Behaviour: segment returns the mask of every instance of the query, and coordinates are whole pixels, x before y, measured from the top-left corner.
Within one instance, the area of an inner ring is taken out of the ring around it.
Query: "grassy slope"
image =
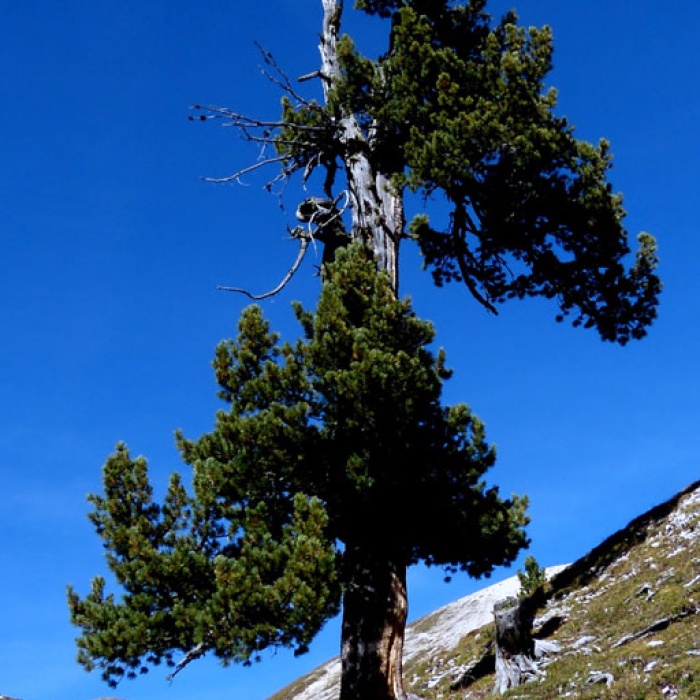
[[[561,651],[552,657],[544,678],[511,691],[503,697],[537,700],[561,698],[644,700],[656,698],[700,699],[700,482],[631,522],[553,580],[541,603],[534,629],[543,631],[541,636],[561,644]],[[464,637],[454,654],[440,659],[425,660],[416,668],[406,670],[412,691],[429,700],[463,700],[489,697],[495,679],[490,672],[470,684],[464,672],[475,660],[487,658],[493,632],[487,627]]]

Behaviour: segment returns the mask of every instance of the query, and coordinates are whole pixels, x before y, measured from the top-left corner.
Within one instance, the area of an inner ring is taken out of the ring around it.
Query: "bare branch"
[[[217,289],[221,291],[225,291],[241,293],[254,300],[259,300],[271,297],[279,293],[289,282],[297,271],[303,260],[310,241],[309,236],[296,234],[300,241],[300,248],[295,262],[277,287],[272,290],[259,295],[255,295],[244,289],[234,287],[218,286]]]
[[[292,82],[288,76],[279,65],[271,52],[263,48],[260,44],[256,42],[256,46],[261,53],[264,61],[272,71],[262,70],[264,76],[298,102],[308,107],[312,105],[312,103],[297,93],[293,87]]]
[[[230,175],[220,178],[203,177],[202,179],[207,182],[214,183],[228,183],[238,179],[243,175],[263,167],[271,164],[283,162],[287,159],[286,156],[279,156],[279,157],[264,159],[257,162],[251,165],[241,169]]]
[[[316,153],[310,158],[306,164],[302,178],[302,185],[305,190],[306,184],[316,168],[321,164],[321,160],[322,156],[321,153]]]
[[[305,82],[317,78],[325,79],[326,77],[319,69],[310,73],[299,76],[297,79],[298,82]]]
[[[214,105],[204,105],[194,104],[191,109],[210,113],[199,116],[199,120],[220,119],[226,119],[231,121],[229,125],[238,128],[263,129],[283,129],[287,128],[302,131],[321,132],[326,130],[326,126],[318,126],[294,123],[282,120],[273,121],[260,119],[238,113],[228,108],[219,107]],[[190,120],[197,120],[197,117],[190,116]]]

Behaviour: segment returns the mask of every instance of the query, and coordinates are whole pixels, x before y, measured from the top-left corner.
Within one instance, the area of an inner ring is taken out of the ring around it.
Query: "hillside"
[[[548,570],[549,586],[538,597],[538,613],[535,623],[536,636],[558,644],[560,650],[544,662],[542,679],[511,691],[503,697],[537,700],[561,698],[644,700],[655,698],[700,700],[700,481],[637,518],[572,564]],[[515,576],[448,605],[411,624],[407,631],[404,665],[407,690],[427,700],[465,700],[490,697],[493,686],[492,609],[495,601],[518,593],[520,583]],[[339,661],[335,658],[268,699],[273,700],[332,700],[338,696]]]

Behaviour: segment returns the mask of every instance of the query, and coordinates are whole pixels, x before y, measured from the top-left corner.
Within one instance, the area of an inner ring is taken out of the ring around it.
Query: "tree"
[[[544,585],[547,581],[545,569],[540,566],[534,556],[528,555],[524,561],[525,572],[518,570],[517,574],[521,587],[518,597],[522,598],[530,596],[540,587]]]
[[[483,308],[495,315],[499,304],[511,298],[545,297],[557,303],[557,321],[570,317],[574,325],[596,329],[602,339],[622,344],[643,337],[656,314],[660,284],[656,274],[656,244],[649,234],[640,234],[632,263],[626,261],[632,250],[624,227],[622,201],[607,180],[612,158],[606,141],[593,145],[577,139],[567,120],[556,114],[556,92],[544,86],[551,67],[552,37],[549,28],[521,28],[513,11],[494,23],[487,13],[485,0],[356,0],[355,9],[385,23],[388,41],[381,56],[363,56],[340,27],[345,10],[343,0],[322,0],[321,69],[299,79],[320,81],[320,98],[305,98],[267,52],[263,53],[270,77],[283,91],[282,115],[275,121],[263,120],[220,107],[199,107],[199,118],[223,120],[249,141],[266,149],[267,156],[232,173],[226,182],[269,164],[280,168],[266,186],[296,175],[318,194],[301,201],[296,213],[302,225],[293,229],[302,256],[311,239],[324,243],[324,261],[330,261],[351,241],[361,241],[372,250],[376,267],[388,274],[392,293],[399,292],[399,245],[404,238],[416,242],[437,285],[460,281]],[[406,612],[405,562],[391,552],[346,548],[341,581],[359,582],[345,588],[343,636],[344,674],[343,697],[401,699],[400,656]],[[313,524],[318,547],[331,556],[322,539],[322,509],[331,524],[334,512],[322,495],[306,493],[307,499],[286,508],[284,517],[263,511],[253,518],[246,505],[240,527],[273,518],[269,545],[293,560],[296,533]],[[281,467],[275,455],[294,454],[296,431],[281,431],[282,446],[268,441],[255,448],[261,463]],[[407,497],[399,481],[387,480],[383,501],[392,522],[405,525],[400,504]],[[306,645],[307,637],[276,631],[252,641],[253,650],[272,642]],[[440,226],[425,206],[406,224],[404,201],[411,196],[417,202],[438,202]],[[330,592],[304,613],[318,621],[332,609]],[[241,346],[255,348],[262,337],[244,332]],[[175,522],[184,517],[174,505],[160,516]],[[365,669],[379,668],[384,680],[376,685]],[[182,637],[195,649],[207,647],[208,640]],[[370,531],[356,518],[353,526],[371,541]],[[177,483],[170,498],[177,504],[184,498]],[[186,634],[178,624],[167,640]],[[81,602],[73,597],[74,610],[86,615]],[[123,449],[113,460],[131,463]],[[90,601],[102,609],[99,589]],[[173,544],[173,556],[190,557]],[[416,557],[432,561],[426,548]],[[373,597],[360,592],[372,589],[382,592]],[[262,362],[262,355],[252,354],[252,363]],[[242,648],[232,658],[248,658]],[[265,602],[277,593],[260,593]]]
[[[400,678],[401,650],[407,607],[396,609],[395,600],[406,601],[406,568],[419,561],[479,576],[512,561],[525,544],[525,498],[501,499],[496,488],[487,488],[482,476],[494,464],[495,452],[485,441],[483,426],[464,404],[444,408],[440,400],[445,370],[443,353],[432,354],[433,326],[416,317],[408,300],[396,300],[388,274],[379,272],[370,250],[357,243],[338,251],[337,261],[328,264],[316,314],[296,308],[306,339],[281,344],[256,305],[246,309],[240,318],[238,339],[219,344],[213,365],[228,410],[217,412],[215,430],[193,441],[178,436],[183,459],[193,468],[193,494],[189,496],[175,473],[161,505],[155,502],[144,459],[132,459],[122,444],[104,466],[104,496],[92,495],[92,519],[106,547],[109,567],[125,593],[120,600],[105,594],[105,579],[97,577],[85,599],[69,589],[72,621],[83,630],[78,642],[80,662],[113,683],[163,660],[178,669],[209,650],[226,662],[248,662],[268,646],[287,646],[302,652],[326,619],[335,613],[343,596],[343,698],[388,698],[403,691],[386,684]],[[185,654],[176,664],[174,652]]]

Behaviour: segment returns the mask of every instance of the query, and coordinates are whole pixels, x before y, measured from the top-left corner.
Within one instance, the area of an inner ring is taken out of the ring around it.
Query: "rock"
[[[611,687],[614,681],[614,678],[612,674],[598,671],[591,671],[586,681],[588,684],[592,684],[605,683],[608,688]]]
[[[591,642],[595,641],[596,637],[591,635],[585,635],[577,640],[571,644],[571,649],[578,650],[587,646]]]

